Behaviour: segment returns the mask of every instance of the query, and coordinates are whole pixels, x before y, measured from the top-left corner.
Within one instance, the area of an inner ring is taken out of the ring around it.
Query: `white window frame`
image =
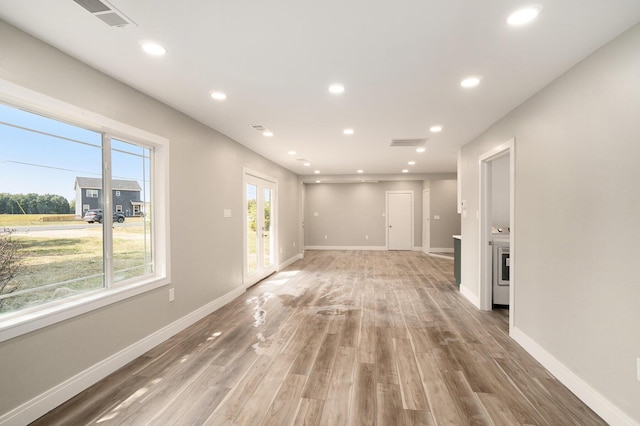
[[[169,199],[169,140],[162,137],[58,100],[7,81],[0,79],[0,101],[9,105],[102,133],[106,135],[151,148],[153,151],[151,169],[151,196],[154,214],[152,224],[154,268],[153,274],[112,284],[109,288],[104,288],[56,301],[49,302],[39,306],[0,315],[0,342],[28,333],[164,286],[171,283]]]
[[[95,189],[87,189],[85,190],[86,198],[99,198],[99,190]]]
[[[123,206],[121,205],[116,205],[115,208],[115,212],[122,213],[123,213]]]
[[[115,192],[115,196],[118,197],[122,196],[121,195],[119,190],[116,190]]]

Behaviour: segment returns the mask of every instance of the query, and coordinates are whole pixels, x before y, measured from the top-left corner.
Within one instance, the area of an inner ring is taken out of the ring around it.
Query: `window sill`
[[[72,299],[58,301],[31,312],[8,313],[0,316],[0,343],[14,338],[95,310],[150,291],[169,284],[169,277],[154,278],[115,288],[98,290]]]

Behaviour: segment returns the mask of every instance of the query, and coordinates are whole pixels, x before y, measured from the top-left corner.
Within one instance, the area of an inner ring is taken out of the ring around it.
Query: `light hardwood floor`
[[[508,314],[504,311],[480,312],[459,295],[452,279],[453,261],[415,252],[353,251],[309,251],[302,260],[248,290],[247,293],[142,356],[35,422],[39,425],[67,424],[134,425],[344,425],[476,425],[601,425],[605,423],[508,337]]]

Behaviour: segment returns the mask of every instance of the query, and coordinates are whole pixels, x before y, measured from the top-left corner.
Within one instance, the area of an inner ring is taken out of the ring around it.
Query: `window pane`
[[[99,209],[103,206],[100,191],[94,186],[82,187],[82,179],[99,180],[102,172],[101,147],[101,134],[3,105],[0,105],[0,244],[0,257],[10,262],[0,269],[0,313],[9,312],[104,287],[102,227],[97,223],[89,224],[82,220],[83,208]],[[90,197],[84,189],[92,189]]]
[[[263,228],[264,256],[264,267],[270,267],[272,264],[272,255],[273,251],[271,233],[271,223],[270,219],[271,215],[271,190],[268,188],[263,188]]]
[[[247,275],[251,275],[258,271],[258,241],[257,212],[257,185],[247,184]]]
[[[113,253],[114,283],[127,279],[153,273],[153,267],[151,223],[152,217],[152,201],[150,197],[150,150],[127,142],[112,139],[112,205],[115,212],[121,214],[114,214],[113,239]]]

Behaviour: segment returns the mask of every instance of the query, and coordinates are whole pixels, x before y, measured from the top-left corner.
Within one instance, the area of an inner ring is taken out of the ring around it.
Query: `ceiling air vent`
[[[255,130],[261,132],[263,132],[267,130],[267,128],[261,125],[249,125]]]
[[[135,25],[135,23],[114,7],[110,5],[104,0],[72,0],[108,25],[114,27],[125,27],[131,25]]]
[[[427,139],[394,139],[393,141],[392,139],[390,146],[393,147],[415,147],[422,146],[426,144]]]

